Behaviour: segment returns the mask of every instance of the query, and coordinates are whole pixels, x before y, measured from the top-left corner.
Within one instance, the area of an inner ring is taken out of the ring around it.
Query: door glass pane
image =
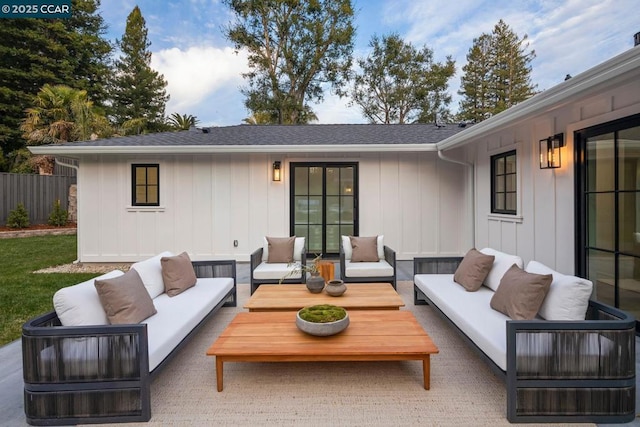
[[[626,253],[640,256],[640,212],[638,204],[640,199],[640,192],[632,192],[628,193],[619,193],[618,219],[619,241],[620,251]]]
[[[588,277],[594,284],[596,291],[597,300],[613,306],[615,298],[614,287],[615,283],[614,278],[614,266],[615,258],[613,254],[595,250],[589,250],[587,254]]]
[[[340,225],[327,225],[326,229],[327,233],[326,239],[327,243],[326,252],[329,253],[339,253],[340,233]]]
[[[307,196],[295,196],[294,199],[295,206],[294,213],[294,218],[295,224],[307,223],[309,218],[309,205]]]
[[[340,180],[341,192],[340,194],[345,195],[354,195],[354,167],[342,167],[341,170],[341,176]]]
[[[322,196],[309,196],[309,223],[314,224],[322,225],[323,220],[322,203]]]
[[[326,218],[327,216],[327,224],[339,224],[340,222],[341,211],[340,202],[340,196],[327,196],[326,199],[327,213]]]
[[[588,194],[587,198],[588,220],[589,224],[588,237],[588,245],[591,247],[596,247],[601,249],[614,250],[615,210],[613,193],[605,193],[603,194]]]
[[[640,307],[640,258],[628,256],[619,256],[619,278],[618,282],[619,292],[619,303],[621,309],[631,311],[637,318]]]
[[[305,223],[305,225],[295,225],[294,230],[294,235],[298,237],[303,237],[307,238],[305,243],[308,249],[308,235],[309,235],[308,231],[308,227]]]
[[[314,195],[323,195],[322,176],[322,167],[310,167],[309,170],[309,194]]]
[[[326,167],[326,194],[330,196],[335,196],[340,194],[340,169],[336,167]]]
[[[623,191],[633,191],[640,190],[640,169],[639,165],[640,159],[640,126],[635,128],[627,129],[619,132],[618,148],[619,174],[619,189]]]
[[[295,187],[295,195],[305,195],[309,194],[308,191],[308,180],[309,168],[303,167],[295,167],[295,179],[294,183]]]
[[[309,231],[307,249],[308,255],[318,254],[322,254],[322,225],[309,225]]]
[[[587,180],[587,191],[613,191],[615,186],[614,173],[614,133],[609,133],[587,139],[586,146]]]
[[[354,219],[354,201],[352,196],[342,196],[341,199],[340,222],[344,224],[347,223],[353,223]]]

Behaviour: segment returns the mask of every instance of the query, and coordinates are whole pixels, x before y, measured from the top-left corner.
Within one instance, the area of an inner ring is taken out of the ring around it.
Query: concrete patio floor
[[[27,426],[23,410],[23,388],[21,342],[17,340],[0,348],[0,404],[0,426],[14,427]],[[397,261],[397,280],[413,280],[413,261]],[[237,263],[237,283],[249,283],[249,263]],[[640,376],[636,375],[636,410],[640,409]],[[640,354],[640,340],[636,337],[636,372],[640,372],[639,368]],[[640,419],[636,418],[633,422],[615,425],[635,426],[640,427]],[[339,275],[339,263],[336,261],[336,276]],[[607,426],[610,424],[599,424],[599,426]]]

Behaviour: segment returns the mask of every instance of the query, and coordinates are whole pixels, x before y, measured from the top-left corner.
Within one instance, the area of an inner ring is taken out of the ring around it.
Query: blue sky
[[[501,18],[520,36],[528,35],[529,49],[535,50],[537,57],[533,62],[532,81],[542,91],[563,81],[566,74],[576,75],[633,47],[633,35],[640,31],[640,22],[637,0],[369,0],[354,0],[356,33],[354,57],[366,57],[369,52],[368,44],[373,34],[384,35],[395,32],[418,47],[427,46],[433,50],[435,59],[442,62],[448,54],[456,61],[457,74],[450,80],[449,91],[455,97],[451,107],[454,112],[458,107],[461,71],[474,38],[491,31]],[[233,46],[222,36],[222,28],[232,17],[228,9],[218,0],[177,0],[162,2],[155,0],[102,0],[100,12],[109,28],[106,37],[113,41],[124,33],[127,17],[135,5],[139,6],[146,21],[152,54],[152,67],[164,75],[171,98],[167,105],[166,113],[192,114],[199,119],[202,126],[219,126],[240,124],[248,114],[239,88],[245,84],[240,74],[247,70],[246,55],[234,52]],[[335,97],[327,91],[324,102],[313,106],[321,123],[365,123],[357,106],[350,107],[348,99]]]

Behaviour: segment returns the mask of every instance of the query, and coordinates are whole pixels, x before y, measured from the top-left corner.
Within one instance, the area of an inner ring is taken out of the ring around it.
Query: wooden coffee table
[[[216,356],[217,391],[223,391],[223,362],[312,362],[335,361],[386,361],[423,360],[423,383],[426,390],[430,389],[430,355],[438,353],[438,349],[411,312],[386,310],[380,311],[349,311],[350,323],[347,329],[336,335],[325,337],[311,336],[301,331],[295,326],[295,312],[263,312],[259,313],[245,312],[238,314],[207,351],[207,356]]]
[[[323,292],[315,294],[309,292],[305,284],[264,285],[260,285],[243,307],[251,312],[268,311],[296,311],[307,306],[319,304],[329,304],[338,305],[348,310],[396,310],[405,305],[402,299],[389,283],[359,283],[357,284],[347,284],[347,291],[339,297],[333,297]]]

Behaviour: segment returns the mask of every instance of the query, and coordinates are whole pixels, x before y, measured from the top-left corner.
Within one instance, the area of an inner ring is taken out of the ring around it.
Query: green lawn
[[[0,346],[20,338],[22,324],[31,318],[52,310],[52,296],[58,289],[84,281],[96,276],[98,274],[36,274],[32,272],[47,267],[73,262],[77,257],[77,236],[73,235],[4,239],[0,239]]]

